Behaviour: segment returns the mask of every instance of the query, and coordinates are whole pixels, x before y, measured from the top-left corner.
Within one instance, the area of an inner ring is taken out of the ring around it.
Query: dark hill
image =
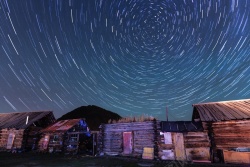
[[[94,105],[90,105],[86,106],[82,106],[73,110],[74,111],[69,112],[65,114],[57,120],[75,119],[78,118],[85,118],[87,123],[91,131],[99,130],[99,126],[103,123],[108,123],[108,120],[117,120],[121,119],[121,116],[117,114]]]

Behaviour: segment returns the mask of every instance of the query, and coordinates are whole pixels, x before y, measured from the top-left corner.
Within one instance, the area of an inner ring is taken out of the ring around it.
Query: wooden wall
[[[42,135],[41,133],[41,137],[38,143],[38,151],[43,152],[47,152],[48,150],[48,146],[50,138],[50,135],[48,134],[43,133]],[[46,134],[48,137],[45,138]]]
[[[42,128],[41,127],[31,126],[29,128],[25,129],[23,137],[23,145],[24,147],[27,151],[32,150],[37,150],[38,148],[38,142],[40,139],[40,133],[39,133]]]
[[[228,150],[239,147],[250,147],[250,139],[249,141],[250,135],[250,120],[228,120],[230,121],[210,122],[203,122],[203,126],[204,128],[208,133],[210,140],[211,147],[212,153],[212,158],[213,162],[219,162],[223,161],[223,157],[222,150]]]
[[[14,129],[1,129],[0,132],[0,150],[6,151],[4,150],[6,150],[9,134],[11,134],[11,133],[15,135],[12,147],[14,147],[18,149],[21,149],[23,145],[23,139],[24,133],[24,129],[19,129],[19,130],[12,128]]]
[[[153,149],[157,152],[157,143],[156,145],[157,139],[156,135],[157,133],[157,129],[159,129],[159,123],[157,127],[157,125],[156,121],[146,121],[144,122],[137,122],[121,123],[107,124],[103,124],[98,137],[99,139],[99,144],[98,142],[99,147],[101,147],[99,151],[100,151],[106,154],[117,154],[124,155],[123,142],[123,133],[126,132],[132,132],[132,152],[129,156],[142,156],[144,146],[145,147],[155,148]]]
[[[44,152],[50,151],[49,149],[54,149],[51,151],[55,152],[63,152],[65,148],[64,143],[64,141],[68,139],[64,134],[65,133],[43,133],[41,138],[38,143],[38,145],[39,151]],[[45,138],[46,135],[49,136],[49,140],[48,142],[47,149],[44,149],[43,145]],[[55,135],[59,136],[57,141],[53,141]]]
[[[210,161],[210,140],[208,136],[207,132],[186,132],[188,133],[184,133],[184,142],[186,154],[186,157],[188,161],[197,160]]]
[[[165,143],[164,133],[161,133],[159,130],[158,132],[159,136],[158,137],[158,152],[159,150],[158,154],[159,158],[163,160],[175,160],[175,145],[173,139],[173,137],[174,133],[170,132],[168,133],[170,137],[170,141],[169,139],[167,143]]]
[[[92,143],[93,138],[89,137],[87,137],[85,133],[77,132],[72,132],[66,133],[68,132],[62,133],[64,132],[58,133],[60,132],[55,132],[53,133],[43,133],[41,138],[38,144],[40,153],[41,152],[50,152],[50,149],[53,148],[53,151],[51,152],[61,152],[71,154],[76,154],[80,152],[86,152],[93,149],[93,144],[85,143],[91,140]],[[75,141],[71,141],[69,136],[73,134],[75,134],[77,138],[77,140]],[[55,135],[59,136],[57,141],[53,141]],[[47,145],[46,143],[45,136],[49,136],[49,138],[47,138]],[[91,148],[89,148],[90,146],[91,145]]]
[[[98,144],[100,148],[99,151],[107,154],[116,155],[124,155],[123,142],[123,132],[133,132],[132,151],[131,156],[136,156],[141,157],[143,152],[143,148],[146,147],[154,148],[154,157],[164,160],[185,160],[189,161],[196,160],[210,161],[210,142],[207,131],[201,132],[170,132],[170,142],[165,143],[164,134],[160,130],[160,121],[148,121],[146,122],[118,123],[112,124],[104,124],[100,130]]]
[[[185,133],[177,132],[168,132],[169,135],[170,133],[171,139],[166,143],[165,144],[164,134],[160,135],[159,134],[159,139],[158,143],[159,152],[158,154],[160,159],[165,160],[188,160],[186,161],[200,160],[209,161],[210,159],[210,141],[207,132],[183,132]]]
[[[239,147],[250,147],[250,139],[249,141],[250,135],[250,120],[240,120],[238,121],[230,121],[216,122],[212,123],[212,130],[214,138],[215,146],[216,149],[229,149]]]

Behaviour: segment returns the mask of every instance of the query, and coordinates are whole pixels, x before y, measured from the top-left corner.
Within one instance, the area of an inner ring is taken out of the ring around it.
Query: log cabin
[[[57,122],[42,130],[41,131],[42,137],[40,141],[39,142],[39,150],[42,152],[62,152],[66,154],[76,154],[82,151],[92,151],[92,145],[88,143],[90,139],[90,132],[88,127],[84,119],[68,119],[70,120],[65,120],[57,121]]]
[[[203,132],[202,122],[182,121],[160,121],[160,127],[161,127],[158,144],[159,153],[159,158],[163,160],[170,160],[191,161],[210,162],[210,143],[209,138],[207,132]]]
[[[38,111],[36,112],[22,112],[4,113],[0,113],[0,150],[5,151],[22,151],[33,150],[37,149],[37,146],[39,138],[39,130],[46,127],[56,121],[53,112],[51,111]]]
[[[112,155],[128,156],[135,157],[141,157],[145,159],[153,159],[157,156],[158,152],[157,143],[157,131],[159,128],[159,123],[154,119],[141,121],[132,120],[132,122],[119,122],[106,124],[102,124],[100,127],[99,139],[98,142],[99,150],[101,154]]]
[[[223,101],[217,102],[201,103],[197,104],[193,104],[193,112],[192,119],[202,121],[203,126],[204,130],[208,132],[211,142],[211,148],[212,152],[213,162],[237,163],[250,163],[250,154],[249,150],[250,146],[250,99],[245,99],[241,100]],[[244,149],[244,152],[240,151]]]
[[[148,159],[174,160],[191,161],[203,161],[210,162],[210,142],[208,137],[207,132],[203,132],[203,128],[201,122],[181,121],[178,122],[160,121],[154,119],[150,120],[142,121],[135,121],[135,119],[131,122],[118,122],[107,124],[103,124],[100,126],[99,141],[99,151],[104,154],[109,155],[114,155],[135,157],[139,158]]]

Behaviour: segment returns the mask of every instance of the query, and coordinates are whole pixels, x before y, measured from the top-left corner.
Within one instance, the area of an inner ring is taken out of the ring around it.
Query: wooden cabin
[[[76,154],[82,151],[91,151],[92,147],[92,145],[88,143],[90,139],[90,132],[86,123],[84,119],[70,119],[68,120],[61,120],[46,128],[41,131],[42,135],[42,137],[40,141],[39,142],[39,150],[43,152],[60,152]]]
[[[202,122],[180,121],[175,122],[169,121],[160,121],[160,127],[161,127],[158,144],[158,148],[159,152],[158,154],[160,159],[165,160],[172,160],[191,161],[210,162],[210,143],[209,138],[207,132],[203,132]]]
[[[193,113],[192,120],[202,120],[204,129],[208,132],[211,142],[212,153],[214,162],[223,161],[227,163],[250,163],[250,154],[249,150],[250,146],[250,99],[246,99],[242,100],[226,101],[195,104],[193,104]]]
[[[158,154],[157,145],[157,129],[159,129],[159,123],[157,128],[157,123],[155,119],[151,120],[140,121],[124,122],[113,123],[107,124],[103,124],[100,126],[99,141],[99,150],[101,154],[112,155],[131,156],[134,157],[141,157],[145,159],[154,159],[154,156]]]
[[[9,151],[11,150],[16,151],[22,151],[33,150],[37,149],[37,144],[39,139],[39,135],[38,131],[46,127],[56,121],[52,111],[39,111],[37,112],[24,112],[4,113],[0,113],[0,150]]]
[[[203,128],[201,122],[182,121],[176,122],[158,121],[154,119],[150,120],[142,121],[120,122],[116,123],[104,124],[100,126],[99,141],[99,149],[101,153],[108,155],[113,155],[128,156],[137,157],[145,159],[177,160],[188,161],[203,161],[210,162],[210,142],[207,133],[203,131]]]

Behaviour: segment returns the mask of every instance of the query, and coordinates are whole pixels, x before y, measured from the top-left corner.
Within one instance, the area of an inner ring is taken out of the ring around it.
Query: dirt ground
[[[26,153],[12,153],[0,152],[0,166],[3,167],[138,167],[142,166],[163,167],[213,167],[211,166],[220,167],[246,167],[250,165],[243,165],[221,164],[203,164],[191,163],[172,161],[168,161],[146,160],[130,158],[118,157],[105,157],[107,156],[100,157],[96,157],[80,155],[74,155],[74,156],[59,154],[52,154],[30,153],[32,152]]]

